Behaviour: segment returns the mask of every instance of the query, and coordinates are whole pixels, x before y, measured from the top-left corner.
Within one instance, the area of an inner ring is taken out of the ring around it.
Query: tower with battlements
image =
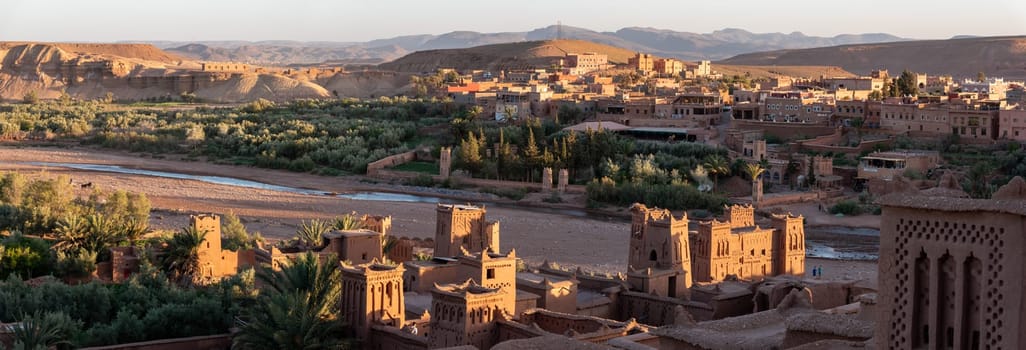
[[[439,204],[436,209],[437,215],[434,257],[447,257],[460,255],[462,249],[473,252],[485,250],[493,252],[499,252],[499,223],[485,220],[486,208],[469,205]]]
[[[405,306],[403,298],[403,276],[404,268],[400,265],[384,265],[375,260],[369,263],[356,265],[343,265],[341,269],[342,279],[341,315],[344,322],[353,328],[359,339],[366,339],[372,324],[377,324],[399,328],[403,326],[405,321]]]
[[[691,269],[691,255],[688,237],[688,219],[686,213],[677,219],[668,209],[649,208],[642,204],[636,204],[631,208],[632,216],[631,236],[629,245],[628,278],[634,288],[649,293],[654,293],[661,296],[677,297],[685,295],[692,282]]]

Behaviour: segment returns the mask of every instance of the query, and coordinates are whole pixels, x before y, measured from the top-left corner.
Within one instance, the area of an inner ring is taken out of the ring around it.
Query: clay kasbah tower
[[[876,335],[881,349],[1026,349],[1026,293],[1026,260],[1023,253],[1026,249],[1026,182],[1017,177],[998,190],[990,200],[932,195],[928,193],[916,194],[893,194],[881,199],[883,205],[879,268],[880,288],[879,296],[880,316],[877,322]]]

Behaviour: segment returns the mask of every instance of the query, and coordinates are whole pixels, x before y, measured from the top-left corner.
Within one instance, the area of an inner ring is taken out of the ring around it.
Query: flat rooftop
[[[548,279],[551,282],[555,282],[568,281],[569,278],[562,276],[544,274],[528,272],[519,272],[515,275],[517,279],[538,284],[542,283],[544,279]]]

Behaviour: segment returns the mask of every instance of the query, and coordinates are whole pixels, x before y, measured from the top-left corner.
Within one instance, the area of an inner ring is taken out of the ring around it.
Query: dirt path
[[[385,185],[369,185],[350,178],[328,177],[274,170],[140,157],[132,154],[82,149],[0,147],[0,171],[18,171],[31,177],[70,176],[76,184],[88,182],[105,189],[123,189],[146,193],[153,205],[152,226],[162,229],[177,229],[186,226],[190,213],[226,213],[231,210],[241,217],[249,230],[260,232],[270,239],[282,239],[292,237],[300,221],[317,218],[328,219],[350,212],[392,216],[394,235],[413,237],[433,237],[435,227],[435,205],[430,203],[359,201],[327,196],[305,195],[206,183],[198,181],[78,170],[25,164],[26,162],[79,163],[114,165],[132,168],[202,175],[233,177],[272,184],[342,193],[356,190],[379,189]],[[501,222],[502,250],[513,249],[529,264],[538,264],[545,260],[557,261],[564,266],[578,266],[598,272],[625,271],[629,222],[619,219],[600,219],[558,215],[543,211],[531,211],[505,207],[489,207],[487,218]],[[870,276],[875,280],[876,264],[872,262],[819,262],[810,258],[808,266],[822,265],[827,272],[836,271],[839,275]],[[79,189],[79,195],[85,195],[88,190]]]

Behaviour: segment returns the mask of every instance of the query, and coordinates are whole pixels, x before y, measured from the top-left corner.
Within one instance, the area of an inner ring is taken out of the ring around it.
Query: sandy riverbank
[[[186,225],[189,214],[234,212],[241,217],[250,231],[259,231],[272,240],[291,237],[300,221],[316,218],[327,219],[352,211],[371,214],[393,216],[393,231],[395,235],[413,237],[432,237],[435,229],[435,204],[426,203],[361,201],[325,196],[305,195],[213,184],[197,181],[88,171],[23,164],[27,162],[78,163],[114,165],[132,168],[192,174],[232,177],[273,184],[341,193],[362,190],[379,190],[388,186],[363,183],[351,178],[328,177],[274,170],[140,157],[132,154],[88,149],[32,148],[0,147],[0,171],[18,171],[33,177],[68,175],[77,183],[89,182],[104,189],[123,189],[146,193],[153,204],[152,226],[163,229],[176,229]],[[557,261],[566,266],[579,266],[599,272],[615,272],[625,270],[629,222],[615,218],[601,219],[558,215],[543,211],[530,211],[504,207],[489,207],[488,219],[501,221],[502,249],[514,249],[528,264],[538,264],[545,260]],[[828,277],[876,278],[876,262],[849,262],[809,259],[809,266],[822,266]]]

